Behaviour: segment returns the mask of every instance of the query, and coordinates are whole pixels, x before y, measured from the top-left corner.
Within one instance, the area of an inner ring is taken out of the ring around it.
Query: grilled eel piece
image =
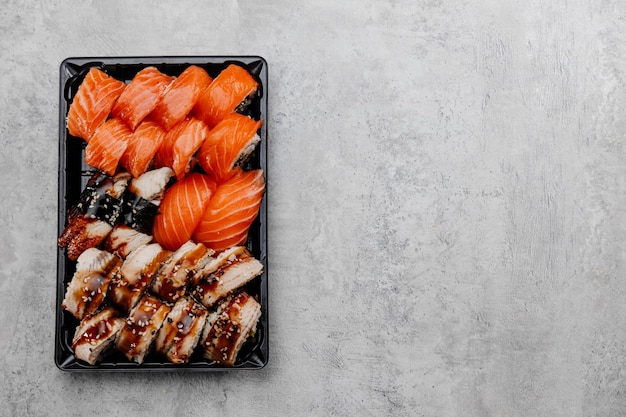
[[[155,342],[156,350],[166,356],[170,362],[177,364],[186,363],[189,359],[200,338],[208,315],[208,311],[204,307],[188,296],[185,296],[178,299],[162,326]]]
[[[143,363],[145,355],[148,354],[160,328],[171,309],[168,305],[151,295],[145,294],[131,311],[125,323],[116,340],[116,348],[126,356],[129,360],[134,361],[140,364]]]
[[[220,253],[194,274],[192,281],[191,294],[206,307],[213,305],[216,301],[242,286],[263,272],[263,264],[253,257],[245,247],[241,246],[234,246]]]
[[[122,260],[115,255],[95,248],[89,248],[82,253],[78,258],[76,269],[71,281],[68,286],[64,299],[61,306],[80,320],[87,315],[95,313],[103,303],[113,276],[115,275],[122,264]]]
[[[209,310],[209,317],[202,336],[201,345],[204,357],[223,365],[234,366],[239,352],[244,343],[255,329],[261,314],[261,306],[253,297],[242,291],[224,298],[217,303],[216,308]]]
[[[108,251],[116,254],[124,259],[132,252],[141,246],[152,242],[152,226],[165,190],[174,178],[174,173],[170,168],[165,167],[149,171],[132,180],[123,196],[122,211],[119,217],[119,224],[114,227],[104,242],[104,247]]]
[[[57,241],[59,246],[67,249],[67,255],[70,260],[76,260],[86,249],[98,246],[109,234],[117,222],[122,210],[122,198],[131,177],[129,173],[121,173],[111,177],[97,170],[89,180],[85,188],[81,193],[79,200],[69,211],[67,221],[63,232]]]
[[[106,307],[96,314],[87,316],[81,321],[75,332],[72,343],[72,347],[75,353],[75,357],[92,365],[97,364],[113,345],[116,337],[123,327],[125,322],[124,318],[120,317],[118,311],[111,307]]]
[[[131,253],[126,259],[119,270],[115,275],[112,280],[109,287],[108,296],[112,303],[127,313],[134,307],[152,281],[153,278],[164,260],[168,258],[171,253],[163,248],[157,243],[152,243],[140,247]]]

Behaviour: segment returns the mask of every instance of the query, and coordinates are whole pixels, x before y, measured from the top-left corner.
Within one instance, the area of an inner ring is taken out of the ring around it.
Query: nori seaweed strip
[[[106,193],[106,191],[112,187],[114,183],[113,178],[99,171],[97,171],[90,179],[85,188],[81,193],[78,202],[71,211],[76,210],[83,213],[84,217],[101,220],[113,226],[117,223],[122,207],[122,201]]]
[[[155,216],[158,212],[158,206],[151,202],[127,190],[124,195],[124,199],[121,218],[122,223],[144,234],[151,235]]]

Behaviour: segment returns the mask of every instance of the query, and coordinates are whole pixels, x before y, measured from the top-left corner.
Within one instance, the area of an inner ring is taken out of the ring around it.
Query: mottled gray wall
[[[625,262],[626,200],[624,135],[626,131],[626,2],[609,0],[499,1],[351,1],[317,0],[296,7],[292,2],[243,0],[236,2],[41,2],[4,1],[0,10],[0,185],[0,404],[0,415],[221,415],[626,416],[626,267]],[[270,363],[262,371],[215,374],[130,374],[76,375],[59,372],[53,364],[57,191],[58,65],[68,56],[186,55],[260,54],[269,61],[269,133]]]

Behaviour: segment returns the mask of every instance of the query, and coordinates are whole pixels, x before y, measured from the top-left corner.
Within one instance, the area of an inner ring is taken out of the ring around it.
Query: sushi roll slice
[[[257,81],[249,74],[247,70],[240,66],[231,64],[220,73],[208,86],[200,95],[193,109],[192,114],[206,123],[212,129],[229,114],[235,111],[239,106],[244,107],[250,99],[256,93],[258,86]]]
[[[227,250],[220,254],[221,262],[216,266],[217,262],[209,263],[195,275],[194,280],[195,280],[191,294],[206,307],[212,306],[216,301],[244,285],[254,278],[260,275],[263,271],[263,264],[256,259],[243,247],[236,247]]]
[[[192,236],[193,241],[204,243],[208,247],[216,251],[224,250],[232,246],[241,245],[246,242],[249,229],[258,214],[265,189],[265,183],[262,170],[243,171],[239,169],[232,177],[218,186],[206,207],[205,211]]]
[[[162,126],[165,130],[169,130],[186,117],[193,107],[198,99],[200,94],[212,81],[212,79],[205,70],[195,65],[191,65],[184,70],[172,83],[170,83],[150,115],[151,118]]]
[[[149,171],[132,180],[125,193],[120,216],[121,224],[116,225],[104,242],[104,247],[109,251],[116,254],[124,259],[133,251],[141,246],[152,242],[152,228],[158,208],[166,188],[173,179],[173,171],[167,167]]]
[[[176,302],[160,330],[155,342],[156,350],[167,357],[169,361],[175,364],[179,364],[186,363],[189,359],[200,338],[207,319],[208,311],[203,307],[192,299],[188,297],[182,297]]]
[[[128,173],[121,173],[113,177],[108,176],[101,172],[95,172],[80,195],[78,202],[70,209],[64,230],[58,240],[59,247],[64,247],[67,251],[67,255],[70,260],[76,260],[81,253],[89,248],[98,246],[109,234],[118,220],[122,209],[122,198],[131,177]]]
[[[153,111],[167,87],[175,78],[162,73],[155,67],[149,66],[139,71],[120,95],[111,111],[112,116],[121,119],[131,130],[135,130],[145,117]]]
[[[127,147],[132,132],[123,122],[118,119],[109,119],[96,130],[85,149],[85,163],[110,175],[114,175],[117,169],[119,162]]]
[[[216,307],[209,312],[209,318],[205,327],[200,345],[203,350],[204,357],[210,360],[226,366],[234,366],[241,348],[251,334],[256,330],[256,326],[261,314],[261,306],[253,297],[244,292],[239,293],[221,300]]]
[[[89,141],[98,127],[107,119],[116,101],[126,87],[125,83],[115,79],[97,68],[91,68],[80,85],[69,108],[67,118],[67,127],[70,134],[83,139]]]
[[[237,113],[231,113],[216,125],[209,133],[198,153],[198,161],[203,170],[214,178],[219,183],[223,182],[235,173],[235,167],[243,165],[260,141],[260,137],[257,133],[263,123]]]
[[[111,307],[106,307],[96,314],[87,316],[81,321],[75,332],[72,342],[72,348],[77,359],[81,360],[93,365],[101,361],[102,357],[107,354],[110,348],[114,345],[115,339],[123,327],[125,322],[124,318],[120,317],[118,312]]]
[[[189,241],[183,245],[164,261],[152,283],[151,287],[151,291],[165,301],[173,302],[184,295],[186,286],[191,278],[208,260],[213,253],[203,245]]]
[[[139,125],[131,135],[128,141],[128,145],[120,160],[120,165],[126,169],[135,179],[145,173],[150,167],[158,150],[161,146],[165,137],[165,132],[161,126],[154,122],[146,120]]]
[[[190,240],[192,233],[200,221],[207,205],[216,188],[215,182],[206,175],[198,173],[192,173],[181,181],[177,182],[166,191],[158,213],[155,218],[152,232],[155,240],[169,250],[176,250]]]
[[[157,243],[153,243],[139,248],[132,252],[124,262],[118,272],[113,278],[110,284],[109,289],[108,296],[112,303],[127,313],[132,309],[149,285],[161,264],[171,253],[165,250]]]
[[[116,348],[121,352],[130,360],[141,364],[148,353],[156,336],[164,321],[171,309],[168,305],[151,295],[145,294],[131,311],[125,323],[116,340]]]
[[[167,187],[173,183],[174,179],[174,173],[170,168],[164,167],[157,169],[151,170],[132,180],[128,188],[128,191],[139,196],[144,199],[149,201],[158,206],[160,204]]]
[[[89,248],[81,254],[77,261],[76,270],[68,287],[62,305],[64,309],[74,315],[77,319],[81,320],[87,315],[92,314],[98,310],[104,302],[110,282],[122,263],[122,260],[113,254],[94,248]]]
[[[161,167],[165,166],[173,169],[178,180],[180,180],[192,170],[194,163],[194,155],[202,145],[209,133],[209,129],[202,121],[192,118],[186,118],[171,129],[166,135],[155,157],[155,167]]]
[[[104,249],[115,254],[123,259],[125,259],[134,251],[140,247],[148,244],[152,242],[152,236],[138,231],[124,224],[115,226],[104,242]]]

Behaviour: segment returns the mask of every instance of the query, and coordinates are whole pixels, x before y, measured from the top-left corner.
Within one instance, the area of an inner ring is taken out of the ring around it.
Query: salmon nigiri
[[[159,124],[145,119],[132,134],[128,141],[128,145],[125,152],[120,160],[120,164],[135,178],[139,177],[147,171],[156,154],[163,142],[166,134]]]
[[[113,116],[119,118],[123,121],[134,131],[143,119],[154,110],[166,88],[175,78],[162,73],[156,67],[146,67],[137,73],[126,88],[119,97],[111,111]]]
[[[155,218],[153,229],[154,240],[165,248],[173,252],[189,240],[216,188],[215,182],[209,176],[199,173],[193,173],[171,186],[166,192],[160,205],[159,213]]]
[[[191,169],[191,164],[193,156],[201,146],[205,140],[209,132],[208,128],[202,121],[192,118],[187,118],[179,123],[167,133],[155,157],[155,167],[170,167],[175,173],[178,180],[182,179]]]
[[[114,118],[107,121],[98,128],[85,148],[85,161],[88,165],[101,170],[111,176],[115,174],[120,159],[124,153],[127,147],[129,138],[132,133],[128,127],[120,120]]]
[[[253,151],[260,139],[257,132],[263,123],[237,113],[231,113],[215,126],[209,133],[198,153],[198,162],[205,172],[211,175],[219,183],[227,179],[235,173],[235,168],[246,160]]]
[[[205,70],[197,66],[192,65],[183,71],[168,87],[154,109],[151,114],[151,118],[157,122],[167,130],[171,129],[175,124],[184,119],[194,106],[200,94],[212,81],[212,79]]]
[[[69,109],[67,117],[67,127],[71,135],[79,137],[89,142],[97,127],[105,121],[109,115],[116,101],[126,86],[122,81],[117,80],[96,68],[91,68],[80,85]]]
[[[243,68],[237,65],[231,64],[218,75],[215,79],[200,95],[193,109],[193,114],[197,117],[202,120],[211,128],[215,127],[226,115],[232,112],[248,97],[255,93],[258,87],[257,81]]]
[[[246,242],[249,228],[256,217],[265,191],[265,183],[262,170],[244,171],[239,169],[230,179],[218,186],[214,194],[210,200],[192,236],[194,241],[205,244],[209,248],[220,251],[235,245],[240,245]]]

